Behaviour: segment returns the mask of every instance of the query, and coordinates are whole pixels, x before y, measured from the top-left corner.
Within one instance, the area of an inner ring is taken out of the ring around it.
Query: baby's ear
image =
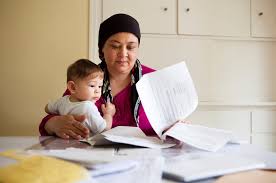
[[[67,89],[71,92],[69,93],[74,94],[76,89],[76,87],[74,81],[68,81],[67,84]]]

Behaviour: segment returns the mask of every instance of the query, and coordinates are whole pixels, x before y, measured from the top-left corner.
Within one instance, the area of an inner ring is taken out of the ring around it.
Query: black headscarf
[[[99,65],[105,73],[102,91],[103,98],[107,101],[108,101],[112,102],[113,98],[110,85],[109,76],[103,54],[102,49],[107,39],[111,36],[117,33],[122,32],[128,32],[134,34],[138,39],[139,44],[141,35],[139,25],[137,21],[137,20],[130,16],[125,14],[115,14],[107,19],[101,23],[99,33],[98,45],[99,51],[99,56],[102,61]],[[139,60],[137,59],[131,72],[131,96],[130,100],[134,118],[136,122],[137,126],[139,126],[139,119],[138,112],[140,104],[140,99],[137,92],[135,84],[139,81],[142,76],[142,68]]]
[[[139,24],[136,19],[126,14],[116,14],[103,21],[100,25],[98,41],[99,55],[100,59],[104,58],[103,57],[102,49],[107,39],[111,36],[117,33],[122,32],[128,32],[134,34],[138,39],[139,44],[140,42],[140,38],[141,36]]]

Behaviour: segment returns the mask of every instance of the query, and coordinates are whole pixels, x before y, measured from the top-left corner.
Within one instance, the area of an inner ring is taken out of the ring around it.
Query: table
[[[112,151],[118,156],[123,156],[125,152],[129,150],[129,146],[119,145],[115,146],[95,147],[89,145],[75,140],[66,140],[54,137],[46,137],[24,136],[11,136],[7,137],[0,137],[0,151],[11,149],[38,149],[42,150],[51,149],[65,149],[70,147],[86,149],[95,149],[102,148],[108,151]],[[155,157],[156,158],[147,158],[147,160],[143,161],[137,170],[129,172],[125,172],[96,178],[97,182],[103,182],[103,183],[112,181],[112,183],[120,182],[152,182],[156,183],[160,182],[165,183],[173,183],[174,181],[160,178],[162,177],[162,170],[161,166],[163,162],[159,158]],[[250,171],[237,173],[223,176],[219,178],[213,178],[196,182],[200,183],[216,183],[249,182],[276,182],[276,171],[253,170],[255,171]],[[161,154],[165,157],[175,156],[185,152],[185,149],[181,147],[173,148],[162,150]],[[156,150],[145,148],[136,148],[135,150],[136,154],[134,155],[142,154],[142,156],[149,156],[150,153],[156,153]],[[0,166],[4,166],[13,162],[13,160],[8,160],[0,156]],[[133,146],[131,149],[133,150]]]

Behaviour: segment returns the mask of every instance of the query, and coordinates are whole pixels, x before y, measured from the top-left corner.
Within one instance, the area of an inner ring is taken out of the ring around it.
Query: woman
[[[116,112],[113,118],[112,127],[121,126],[137,126],[141,128],[146,135],[156,135],[151,126],[142,107],[135,85],[142,76],[144,74],[155,71],[154,70],[140,64],[139,60],[137,59],[141,35],[138,22],[131,16],[124,14],[116,14],[103,21],[100,26],[98,44],[99,52],[99,56],[102,62],[100,64],[105,74],[103,89],[103,94],[100,100],[96,104],[100,111],[102,105],[108,101],[112,102],[116,108]],[[42,121],[40,125],[40,131],[41,135],[56,135],[62,138],[72,138],[79,139],[87,137],[90,131],[80,122],[84,120],[85,116],[74,116],[70,115],[64,116],[55,116],[47,115]],[[64,95],[69,94],[67,90]]]

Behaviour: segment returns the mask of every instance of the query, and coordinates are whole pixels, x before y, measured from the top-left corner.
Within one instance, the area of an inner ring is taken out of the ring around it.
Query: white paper
[[[216,151],[228,142],[233,139],[232,134],[223,130],[213,129],[201,126],[187,125],[180,123],[175,123],[179,120],[185,119],[188,116],[195,110],[198,104],[198,99],[192,79],[184,62],[179,63],[151,73],[147,74],[142,77],[136,85],[138,93],[147,116],[154,130],[160,138],[148,137],[137,127],[132,127],[120,126],[107,131],[88,139],[89,143],[102,144],[108,142],[114,142],[128,144],[145,147],[156,148],[165,148],[174,146],[176,144],[163,143],[160,139],[165,140],[165,136],[170,136],[185,143],[197,148],[209,151]],[[166,129],[166,134],[162,135]],[[103,139],[108,141],[103,142]]]
[[[187,124],[180,122],[178,122],[167,131],[163,136],[170,136],[183,142],[194,147],[205,150],[214,152],[223,147],[226,143],[231,141],[232,138],[233,140],[233,136],[232,132],[224,130],[212,128],[210,128],[203,126],[197,125]]]
[[[184,61],[179,63],[154,72],[145,75],[137,82],[136,87],[143,106],[147,116],[153,128],[159,137],[162,137],[162,132],[176,122],[177,120],[184,119],[192,113],[196,108],[198,104],[198,99],[194,85],[191,77]]]
[[[194,154],[196,155],[191,154],[191,155],[186,157],[182,159],[178,159],[174,161],[167,161],[164,172],[165,177],[178,180],[179,181],[183,181],[187,182],[207,178],[223,175],[236,172],[261,168],[265,167],[265,164],[261,161],[237,155],[215,154],[210,154],[201,156],[200,154]]]
[[[228,142],[233,139],[233,135],[229,132],[222,130],[209,128],[201,126],[187,125],[180,123],[175,123],[179,120],[182,120],[189,116],[196,108],[198,104],[198,99],[194,85],[191,77],[184,61],[179,63],[155,72],[144,75],[136,85],[138,93],[147,116],[153,128],[159,137],[164,140],[166,136],[170,136],[187,144],[197,148],[209,151],[216,151]],[[167,130],[165,134],[163,134],[165,130]]]
[[[264,169],[271,170],[276,170],[276,152],[268,151],[263,149],[256,145],[248,144],[234,145],[236,144],[227,144],[225,147],[218,151],[220,153],[225,153],[229,154],[242,155],[242,156],[263,161],[266,165]]]
[[[105,163],[109,162],[114,161],[114,156],[113,158],[114,150],[112,149],[100,149],[102,148],[90,150],[88,149],[70,148],[66,148],[68,149],[63,149],[59,150],[55,149],[56,150],[29,150],[26,152],[30,153],[43,155],[50,156],[70,161],[79,163],[92,164]]]
[[[72,162],[77,163],[83,166],[89,170],[91,176],[95,177],[122,172],[128,171],[133,169],[139,166],[139,162],[134,160],[129,160],[131,159],[123,160],[116,157],[118,156],[114,156],[114,150],[112,149],[93,149],[93,150],[74,148],[66,148],[68,149],[56,150],[28,150],[27,152],[32,154],[36,154],[55,157],[61,159],[67,160]]]
[[[159,139],[155,137],[146,136],[139,127],[119,126],[118,126],[102,133],[102,134],[97,135],[92,137],[87,140],[90,144],[98,145],[102,145],[99,143],[104,142],[105,145],[106,143],[101,139],[103,138],[111,142],[127,144],[144,147],[155,148],[166,148],[171,147],[175,145],[174,143],[164,143]],[[94,141],[95,143],[92,142]]]
[[[89,167],[90,169],[90,174],[94,177],[102,176],[113,173],[117,173],[125,171],[128,171],[133,169],[140,165],[139,164],[137,161],[131,160],[123,160],[121,161],[117,161],[110,163],[99,164],[93,165]]]

